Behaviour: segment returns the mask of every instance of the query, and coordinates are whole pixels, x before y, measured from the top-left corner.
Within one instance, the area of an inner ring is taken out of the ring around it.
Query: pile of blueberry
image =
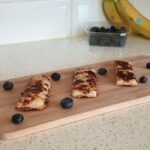
[[[126,40],[127,39],[126,28],[123,26],[119,28],[118,28],[113,25],[109,28],[101,27],[94,26],[89,29],[89,34],[90,32],[89,39],[89,44],[91,45],[108,46],[116,46],[121,47],[125,46]]]

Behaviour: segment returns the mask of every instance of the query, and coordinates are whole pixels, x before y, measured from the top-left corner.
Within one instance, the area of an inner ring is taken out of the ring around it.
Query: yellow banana
[[[115,0],[103,0],[103,7],[104,13],[109,21],[113,24],[117,26],[118,27],[126,25],[125,24],[125,22],[121,17],[118,12],[116,7]]]
[[[138,33],[148,38],[150,38],[150,20],[143,16],[128,0],[117,0],[116,5],[118,10],[121,15],[127,22],[131,27],[134,30]]]

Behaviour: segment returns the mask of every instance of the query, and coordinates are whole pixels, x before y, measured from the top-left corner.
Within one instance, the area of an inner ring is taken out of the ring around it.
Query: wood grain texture
[[[41,131],[59,126],[90,117],[101,114],[135,105],[146,102],[150,101],[150,82],[144,84],[140,84],[136,87],[124,87],[115,85],[115,66],[114,61],[110,61],[106,62],[100,63],[89,66],[97,70],[98,68],[103,67],[107,68],[108,72],[107,76],[101,76],[97,75],[99,83],[97,88],[99,93],[96,98],[74,98],[74,107],[70,109],[66,110],[61,108],[60,104],[60,100],[65,97],[71,97],[72,84],[73,72],[75,68],[58,71],[61,73],[62,79],[59,81],[52,81],[52,94],[50,98],[50,102],[47,108],[43,111],[39,111],[21,112],[24,116],[25,119],[23,123],[16,125],[11,122],[11,118],[14,113],[16,113],[15,106],[20,97],[20,94],[27,82],[30,77],[25,77],[17,79],[13,79],[14,85],[14,89],[8,92],[4,91],[2,87],[4,81],[0,81],[0,123],[1,127],[0,132],[0,140],[7,140],[27,135]],[[145,66],[147,62],[150,62],[150,56],[138,56],[136,57],[121,59],[124,60],[131,61],[136,75],[138,80],[139,76],[145,75],[150,78],[150,70],[146,69]],[[50,75],[52,73],[43,73]]]

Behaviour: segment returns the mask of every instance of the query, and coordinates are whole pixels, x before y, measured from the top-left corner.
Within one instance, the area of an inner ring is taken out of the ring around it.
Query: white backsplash
[[[82,33],[84,30],[84,28],[88,22],[106,21],[106,19],[103,12],[102,7],[102,0],[72,0],[72,11],[73,9],[72,18],[72,34],[75,35]]]
[[[10,3],[4,3],[0,4],[0,44],[20,42],[26,41],[39,40],[44,39],[61,37],[68,36],[70,33],[70,21],[69,21],[71,16],[70,9],[70,4],[71,6],[70,0],[51,0],[47,1],[34,1]]]
[[[84,27],[88,22],[107,21],[103,13],[102,6],[102,0],[0,0],[0,44],[16,43],[21,42],[40,40],[54,38],[76,35],[83,33]],[[130,0],[143,14],[150,18],[149,8],[150,4],[150,0],[145,0],[143,4],[143,0]]]

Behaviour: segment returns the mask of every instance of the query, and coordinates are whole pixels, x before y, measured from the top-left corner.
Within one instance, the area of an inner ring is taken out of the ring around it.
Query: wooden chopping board
[[[75,68],[58,71],[61,73],[62,79],[59,81],[52,81],[53,90],[48,107],[44,111],[39,111],[21,112],[24,116],[24,122],[18,125],[12,124],[11,119],[12,115],[17,112],[14,108],[16,104],[20,97],[21,92],[31,76],[29,77],[20,78],[12,80],[10,80],[14,82],[14,89],[8,92],[4,91],[2,87],[4,81],[0,82],[0,140],[6,140],[16,138],[34,133],[66,124],[97,115],[124,108],[146,102],[150,101],[150,81],[145,84],[141,84],[139,83],[137,87],[123,87],[115,85],[115,68],[114,61],[110,61],[106,62],[103,62],[95,64],[89,66],[96,69],[103,67],[107,68],[108,72],[107,76],[101,76],[97,75],[99,82],[98,87],[99,95],[95,98],[74,98],[74,106],[70,109],[65,109],[61,108],[60,104],[60,100],[65,97],[71,96],[71,91],[73,72]],[[135,57],[123,59],[121,59],[131,61],[136,75],[138,80],[139,76],[145,75],[150,78],[150,71],[145,66],[147,62],[150,62],[150,56],[139,56]],[[50,72],[45,74],[51,74]]]

